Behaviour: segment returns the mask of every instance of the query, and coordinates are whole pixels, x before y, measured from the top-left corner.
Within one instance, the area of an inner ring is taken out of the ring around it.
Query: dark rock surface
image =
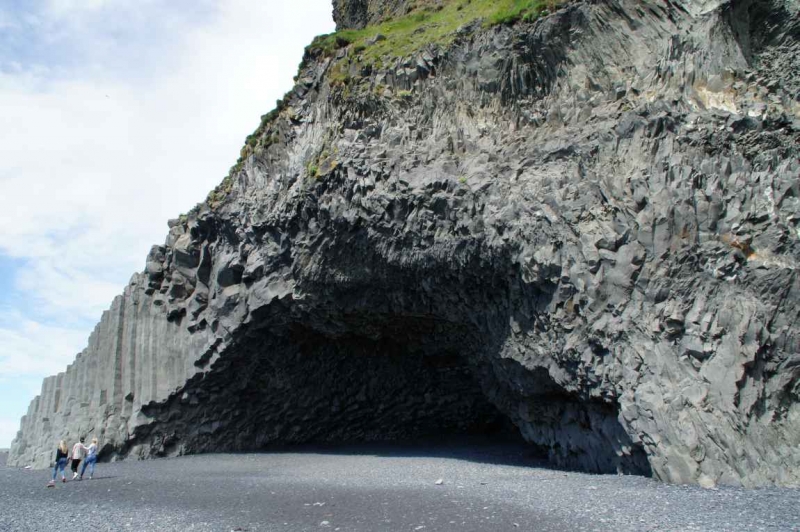
[[[417,445],[362,445],[339,448],[307,448],[285,453],[203,455],[154,461],[99,464],[95,479],[44,487],[49,472],[0,468],[0,530],[27,531],[56,530],[66,532],[87,530],[196,531],[387,531],[534,531],[538,532],[747,531],[786,531],[800,528],[800,490],[783,488],[751,490],[725,487],[713,490],[665,484],[637,476],[593,475],[546,469],[528,458],[526,448],[472,441]]]
[[[369,25],[375,24],[405,14],[415,5],[423,2],[415,2],[407,0],[333,0],[333,18],[336,23],[337,30],[348,29],[361,29]],[[441,3],[446,0],[437,0],[439,1],[427,2],[432,4]]]
[[[359,67],[356,48],[342,48],[332,58],[309,50],[292,93],[243,151],[243,161],[207,202],[171,224],[166,244],[152,249],[145,266],[103,317],[86,350],[65,373],[46,380],[11,448],[10,464],[46,466],[55,440],[98,434],[106,458],[166,456],[206,451],[259,449],[274,443],[387,439],[488,430],[509,420],[529,443],[556,464],[596,472],[642,473],[668,482],[756,486],[800,483],[800,365],[798,247],[800,215],[800,63],[797,0],[688,2],[632,1],[576,2],[534,23],[463,29],[448,49],[432,47],[377,70]],[[391,2],[335,2],[335,9],[362,13],[364,5],[399,7]],[[344,86],[331,72],[351,72]]]

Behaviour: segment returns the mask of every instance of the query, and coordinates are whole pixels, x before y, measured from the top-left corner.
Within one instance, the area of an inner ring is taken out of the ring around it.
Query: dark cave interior
[[[259,320],[260,327],[251,327],[207,371],[190,380],[184,388],[164,403],[146,405],[142,412],[153,420],[140,428],[118,455],[167,456],[208,452],[259,451],[286,445],[406,441],[474,435],[498,441],[525,441],[532,457],[547,458],[555,466],[598,472],[650,473],[647,458],[630,441],[618,422],[615,405],[579,399],[559,387],[543,368],[529,371],[513,360],[486,356],[487,347],[479,328],[422,315],[373,315],[331,319],[307,318],[286,323]]]

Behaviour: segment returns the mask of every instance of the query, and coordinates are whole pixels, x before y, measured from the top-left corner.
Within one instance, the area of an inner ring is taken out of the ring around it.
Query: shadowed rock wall
[[[406,437],[441,431],[483,430],[509,419],[525,439],[558,464],[592,471],[644,473],[671,482],[796,485],[800,477],[798,279],[800,204],[798,3],[794,1],[576,2],[535,23],[461,29],[452,47],[431,47],[380,69],[364,69],[353,46],[330,57],[310,50],[285,105],[267,121],[232,177],[184,219],[171,222],[166,244],[152,249],[144,274],[137,274],[98,326],[88,348],[63,375],[49,378],[24,419],[9,458],[10,464],[46,465],[54,440],[89,432],[101,436],[107,458],[144,457],[203,451],[261,448],[269,443]],[[332,69],[349,73],[349,85],[329,79]],[[336,3],[335,9],[361,9],[361,3]]]

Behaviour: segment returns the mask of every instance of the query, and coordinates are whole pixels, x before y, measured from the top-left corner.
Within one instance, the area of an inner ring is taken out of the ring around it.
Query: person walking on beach
[[[62,482],[66,482],[65,469],[68,459],[68,448],[65,441],[61,440],[56,451],[55,464],[53,470],[52,478],[46,487],[54,487],[58,471],[60,470],[62,479]]]
[[[86,449],[87,454],[82,467],[80,475],[77,480],[82,480],[87,466],[90,466],[90,474],[89,479],[92,479],[94,474],[95,466],[97,459],[98,444],[98,440],[95,436],[92,440],[90,445]]]
[[[85,452],[87,448],[84,445],[84,437],[80,437],[79,442],[76,442],[72,449],[71,462],[71,469],[73,473],[72,480],[75,480],[78,476],[78,468],[83,458]]]

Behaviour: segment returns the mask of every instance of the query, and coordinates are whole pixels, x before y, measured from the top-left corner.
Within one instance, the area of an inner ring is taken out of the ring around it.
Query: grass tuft
[[[544,13],[555,10],[564,0],[452,0],[443,5],[434,6],[424,0],[418,3],[419,7],[405,16],[359,30],[344,30],[315,38],[307,50],[313,56],[332,56],[338,49],[351,45],[363,64],[380,65],[386,59],[406,57],[429,45],[448,45],[455,39],[457,30],[461,27],[479,20],[487,27],[502,24],[534,21]]]
[[[458,28],[480,21],[484,27],[521,22],[531,22],[552,11],[567,0],[446,0],[443,5],[440,0],[417,0],[416,8],[407,15],[359,30],[346,30],[316,37],[306,49],[304,62],[322,57],[332,57],[342,48],[352,46],[350,56],[343,61],[336,61],[328,74],[329,82],[347,94],[353,91],[357,81],[351,75],[350,71],[364,73],[376,68],[381,69],[390,61],[410,56],[430,45],[448,46],[456,39]],[[282,100],[277,100],[275,109],[262,116],[260,125],[245,141],[238,160],[222,183],[209,194],[207,202],[215,209],[231,191],[235,174],[240,171],[246,159],[251,155],[261,156],[272,146],[282,141],[275,121],[284,111],[291,120],[292,110],[288,107],[292,92],[288,92]],[[306,168],[309,177],[315,178],[336,168],[337,164],[334,158],[320,157]],[[413,97],[410,91],[399,90],[396,96],[402,101]],[[377,85],[374,91],[379,97],[386,88]]]

